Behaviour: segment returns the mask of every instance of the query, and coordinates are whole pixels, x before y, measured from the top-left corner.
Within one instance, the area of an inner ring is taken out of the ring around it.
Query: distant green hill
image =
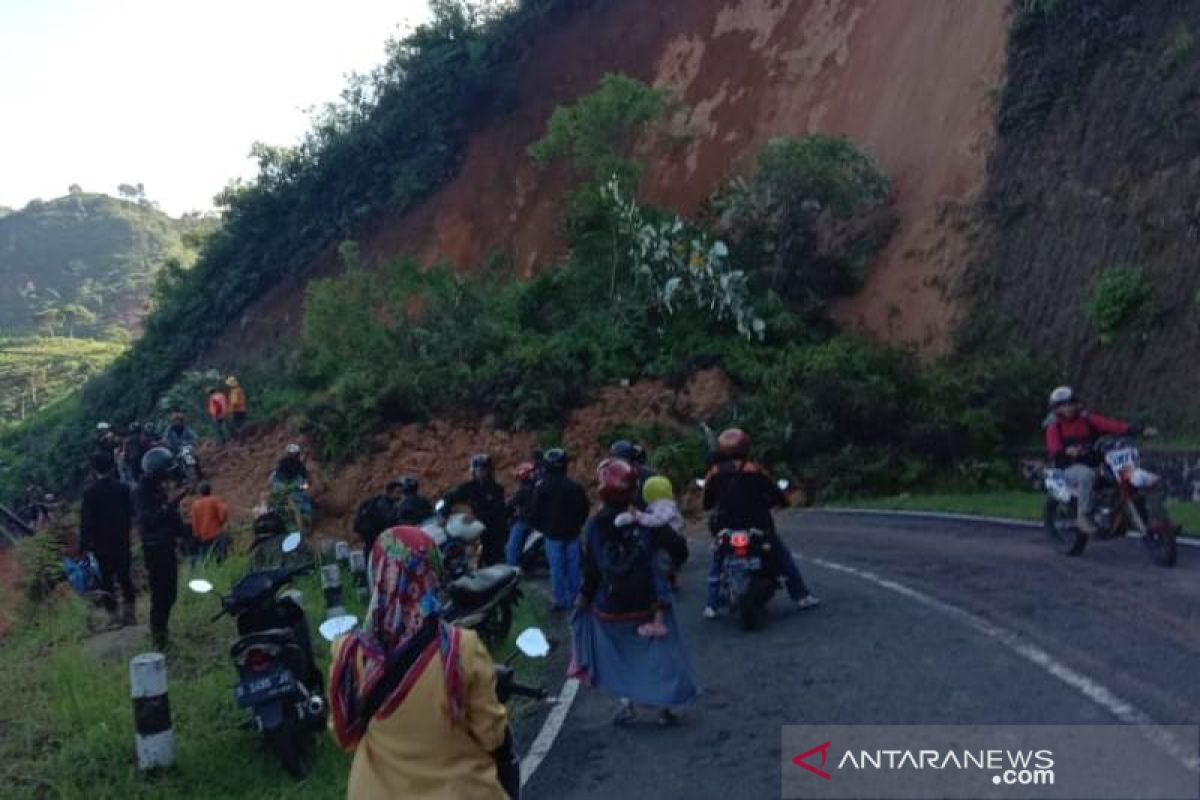
[[[98,194],[77,192],[51,201],[33,201],[23,209],[0,213],[0,335],[8,336],[38,333],[42,335],[99,338],[126,338],[126,332],[138,327],[157,271],[171,257],[187,264],[195,257],[183,239],[189,223],[173,219],[146,202],[132,202]]]

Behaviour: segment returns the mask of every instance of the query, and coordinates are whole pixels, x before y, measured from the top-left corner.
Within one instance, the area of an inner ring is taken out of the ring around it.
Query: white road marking
[[[888,516],[982,523],[1025,528],[1042,528],[1042,523],[1020,519],[960,513],[878,509],[864,509],[844,507],[816,507],[808,510],[804,513],[827,513],[845,515],[878,516]],[[1189,536],[1177,537],[1177,544],[1193,547],[1200,547],[1200,539]],[[1126,538],[1140,540],[1142,535],[1136,533],[1128,533]]]
[[[957,620],[978,632],[1002,644],[1015,653],[1081,693],[1125,724],[1137,726],[1147,739],[1193,772],[1200,772],[1200,760],[1179,743],[1170,732],[1158,724],[1147,714],[1094,679],[1077,671],[1056,659],[1044,650],[1013,631],[988,621],[966,610],[875,573],[820,558],[806,557],[806,561],[827,569],[854,576],[896,593]]]
[[[526,785],[550,751],[566,720],[578,692],[579,680],[569,677],[564,683],[558,697],[558,702],[553,706],[536,738],[521,763],[520,767],[522,788]]]

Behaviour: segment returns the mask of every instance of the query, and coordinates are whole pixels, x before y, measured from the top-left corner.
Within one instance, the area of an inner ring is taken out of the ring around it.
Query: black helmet
[[[91,461],[93,470],[98,474],[103,475],[113,472],[116,468],[115,460],[112,454],[106,450],[93,454]]]
[[[131,434],[136,433],[140,433],[142,429],[141,423],[135,421],[130,423],[129,427],[129,431]]]
[[[483,453],[472,456],[470,463],[470,468],[472,471],[492,469],[493,465],[492,459],[490,455]]]
[[[623,460],[629,463],[636,463],[637,447],[629,440],[622,439],[613,442],[610,447],[609,454],[611,457]]]
[[[562,471],[566,469],[569,459],[567,451],[561,448],[553,448],[545,453],[544,459],[546,468],[557,471]]]
[[[159,446],[150,449],[143,455],[141,465],[143,473],[148,477],[154,478],[166,474],[174,462],[174,456],[168,448]]]
[[[405,476],[399,480],[400,487],[403,493],[408,494],[416,494],[419,490],[419,482],[418,478],[411,476]]]
[[[634,455],[634,459],[633,463],[636,465],[644,465],[647,461],[647,453],[644,447],[639,444],[633,444]]]

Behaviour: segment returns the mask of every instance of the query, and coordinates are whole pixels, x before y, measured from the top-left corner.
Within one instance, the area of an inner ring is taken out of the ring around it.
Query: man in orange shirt
[[[207,559],[211,553],[219,562],[223,561],[229,549],[229,538],[225,531],[228,520],[228,506],[222,499],[212,493],[212,486],[207,482],[201,482],[197,489],[199,496],[191,505],[191,520],[193,535],[198,545],[193,556],[193,564],[200,559]]]
[[[218,440],[224,442],[227,432],[227,419],[229,408],[229,402],[224,392],[215,387],[210,387],[208,391],[208,413],[216,431]]]
[[[246,393],[236,377],[231,376],[226,379],[226,385],[229,389],[228,395],[229,409],[232,419],[232,432],[239,443],[242,439],[242,430],[247,416],[248,406]]]

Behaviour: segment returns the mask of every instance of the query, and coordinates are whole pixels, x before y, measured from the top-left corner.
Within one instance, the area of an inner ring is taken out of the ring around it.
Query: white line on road
[[[553,706],[536,738],[520,764],[521,777],[520,781],[522,788],[526,785],[550,751],[564,724],[578,692],[579,680],[569,677],[564,683],[558,697],[558,702]]]
[[[1114,693],[1102,684],[1059,661],[1047,652],[1016,633],[986,620],[964,609],[872,572],[819,558],[806,557],[807,561],[821,567],[857,577],[894,592],[959,621],[978,632],[1004,645],[1018,655],[1075,689],[1125,724],[1137,726],[1147,739],[1193,772],[1200,772],[1200,760],[1147,714]]]
[[[1025,528],[1042,528],[1042,523],[1020,519],[951,512],[941,512],[877,509],[866,509],[842,507],[813,507],[804,513],[828,513],[832,514],[910,518],[982,523]],[[1185,536],[1177,538],[1177,544],[1193,547],[1200,547],[1200,539]],[[1140,534],[1131,532],[1125,537],[1131,539],[1142,539]]]

